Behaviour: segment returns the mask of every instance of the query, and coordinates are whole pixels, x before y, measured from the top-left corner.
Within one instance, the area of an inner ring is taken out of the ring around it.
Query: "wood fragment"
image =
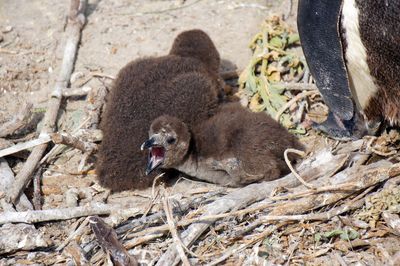
[[[254,237],[248,242],[239,246],[240,247],[231,248],[220,257],[212,262],[207,264],[207,266],[210,266],[219,265],[224,261],[234,254],[236,254],[242,250],[252,245],[265,238],[281,227],[287,223],[282,223],[278,225],[273,225],[269,227],[263,232],[258,234]]]
[[[149,242],[155,239],[162,237],[165,234],[163,233],[152,233],[143,236],[132,239],[124,242],[124,245],[128,250],[133,248],[136,246],[144,244]]]
[[[65,248],[63,253],[72,259],[74,263],[74,265],[84,266],[89,265],[89,263],[86,257],[86,255],[82,248],[75,242],[72,242],[70,245]]]
[[[313,185],[317,187],[323,184],[329,184],[333,185],[337,184],[346,183],[350,181],[356,184],[358,190],[365,189],[398,175],[398,169],[399,165],[393,165],[386,161],[378,161],[378,162],[365,166],[355,166],[347,169],[337,174],[330,178],[321,178],[313,182]],[[276,207],[268,214],[270,215],[297,214],[302,213],[334,203],[354,193],[354,191],[340,191],[335,193],[333,192],[312,195],[295,200],[286,202],[285,204]],[[307,214],[302,216],[292,217],[286,217],[283,219],[288,219],[300,220],[306,218]],[[338,215],[338,214],[328,212],[329,219],[332,215]],[[344,211],[339,208],[332,210]],[[346,206],[345,209],[350,207]]]
[[[64,241],[63,243],[56,248],[56,251],[60,251],[64,249],[70,242],[71,241],[79,235],[82,234],[82,231],[89,228],[87,226],[89,223],[89,217],[85,217],[87,218],[80,218],[85,220],[80,224],[78,228],[71,233],[69,235]]]
[[[97,215],[108,215],[114,212],[122,210],[117,206],[113,205],[109,205],[95,202],[90,204],[90,205],[71,208],[65,208],[42,210],[35,211],[13,212],[4,212],[0,213],[0,224],[11,223],[35,223],[48,221],[65,220],[84,216]],[[137,208],[133,208],[137,212],[141,212]]]
[[[167,223],[176,247],[181,260],[183,265],[187,266],[191,265],[185,253],[184,246],[181,239],[180,238],[177,230],[175,226],[175,222],[174,222],[170,205],[168,201],[168,198],[164,198],[163,201],[163,205],[165,213],[166,213]]]
[[[47,143],[51,141],[51,139],[49,135],[45,134],[41,134],[39,137],[39,138],[25,142],[16,144],[16,145],[0,150],[0,157],[3,157],[9,155],[14,154],[21,151],[28,149],[37,147]]]
[[[34,249],[47,247],[51,243],[49,238],[48,240],[43,233],[35,228],[33,225],[24,224],[6,224],[0,227],[0,255],[13,252],[24,250],[34,250]]]
[[[202,222],[212,222],[216,220],[228,217],[245,215],[251,213],[266,209],[267,208],[272,207],[276,204],[270,202],[266,202],[255,207],[251,207],[236,211],[234,211],[212,215],[204,215],[200,217],[194,218],[183,219],[177,222],[177,226],[182,227],[195,223]],[[133,236],[140,236],[149,234],[154,233],[165,232],[170,229],[169,225],[162,225],[158,226],[149,228],[130,235]]]
[[[115,76],[102,73],[103,72],[91,72],[91,76],[96,77],[100,77],[107,78],[113,80],[117,79],[116,78]]]
[[[298,246],[300,242],[300,240],[299,240],[303,235],[305,231],[305,228],[303,228],[296,240],[295,244],[290,247],[290,252],[286,263],[285,266],[289,266],[294,253]]]
[[[288,82],[282,82],[277,84],[283,87],[287,90],[292,90],[309,91],[318,91],[318,89],[315,84],[307,83]]]
[[[385,211],[382,213],[382,217],[387,225],[392,229],[397,236],[400,236],[400,219],[399,215],[391,213],[387,211]]]
[[[97,145],[93,143],[83,141],[78,138],[71,135],[67,133],[51,133],[50,136],[52,140],[55,144],[62,144],[70,146],[79,150],[83,152],[92,153],[97,150]]]
[[[98,142],[102,140],[102,131],[98,129],[86,129],[77,127],[79,128],[72,132],[72,136],[83,140],[86,142]],[[58,155],[60,154],[65,146],[61,144],[57,144],[41,159],[40,164],[42,164],[46,162],[48,163],[49,162]],[[89,120],[84,120],[87,121]]]
[[[143,230],[144,227],[156,223],[165,221],[166,217],[164,212],[158,212],[153,214],[143,217],[138,218],[131,221],[127,224],[120,227],[115,230],[119,234],[123,234],[134,229],[134,233]],[[223,188],[216,191],[209,192],[202,196],[194,199],[183,200],[179,205],[174,207],[173,212],[174,215],[181,214],[186,212],[192,208],[197,208],[202,205],[206,201],[208,201],[214,197],[221,195],[227,189]]]
[[[109,252],[112,258],[115,265],[128,266],[135,266],[139,265],[136,259],[128,253],[124,247],[119,241],[117,235],[112,227],[111,227],[106,223],[98,216],[94,216],[89,219],[90,226],[95,235],[98,242],[101,247]]]
[[[71,89],[64,89],[62,93],[63,97],[79,97],[88,95],[92,89],[91,87],[85,86],[84,87]]]
[[[331,219],[333,217],[352,210],[362,207],[364,203],[364,199],[355,202],[351,204],[345,204],[344,206],[338,207],[326,212],[320,213],[305,214],[293,215],[272,215],[262,216],[258,218],[263,222],[260,223],[267,223],[273,221],[322,221]],[[307,210],[305,208],[299,208],[299,212]]]
[[[81,35],[81,31],[85,23],[85,11],[87,0],[83,0],[79,1],[79,5],[76,4],[78,0],[71,0],[71,3],[69,13],[69,20],[67,26],[66,33],[67,37],[62,64],[60,70],[60,72],[54,87],[51,97],[48,102],[48,107],[44,119],[44,125],[41,131],[41,134],[48,134],[54,131],[55,126],[61,102],[63,89],[67,87],[71,76],[75,61]],[[20,195],[30,180],[32,174],[35,170],[47,147],[47,144],[42,144],[35,147],[28,158],[23,167],[16,177],[17,178],[8,192],[7,199],[11,202],[16,203],[18,200]]]
[[[108,93],[107,87],[101,86],[97,88],[90,91],[87,97],[87,101],[88,103],[85,109],[86,117],[87,120],[84,127],[86,129],[97,129],[99,125],[101,115],[103,107],[105,102],[105,98]]]
[[[6,194],[8,189],[14,181],[15,179],[14,174],[8,164],[6,160],[2,158],[0,158],[0,191],[4,192]],[[25,194],[22,194],[21,197],[20,201],[15,206],[18,211],[34,210],[32,205]],[[8,210],[13,210],[13,208],[12,204],[6,202],[5,199],[0,199],[1,203],[2,203],[3,211]],[[4,205],[8,205],[7,207]]]
[[[42,208],[42,202],[41,183],[41,178],[43,171],[43,170],[40,166],[38,170],[35,174],[33,180],[33,190],[34,188],[33,195],[33,200],[32,198],[33,205],[35,210],[41,210]]]
[[[6,49],[0,47],[0,53],[11,54],[16,55],[14,54],[18,54],[18,52]]]

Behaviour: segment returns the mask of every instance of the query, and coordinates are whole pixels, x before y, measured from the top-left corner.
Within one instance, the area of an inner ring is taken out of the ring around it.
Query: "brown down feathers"
[[[200,179],[219,184],[233,186],[242,186],[253,182],[273,180],[283,176],[289,172],[283,156],[284,152],[287,148],[304,149],[295,136],[291,134],[277,122],[265,113],[254,113],[243,107],[238,103],[228,103],[222,105],[214,116],[193,127],[189,136],[186,132],[188,129],[174,117],[162,116],[153,121],[150,130],[150,135],[159,133],[162,129],[167,135],[169,130],[173,135],[177,135],[177,142],[173,144],[163,144],[166,148],[164,164],[164,168],[172,168],[176,169]],[[190,143],[189,147],[186,143]],[[181,151],[178,149],[186,149]]]
[[[148,129],[152,120],[161,115],[168,114],[179,118],[189,125],[193,125],[211,116],[218,103],[217,95],[221,89],[221,82],[216,72],[219,68],[220,58],[217,50],[208,35],[200,30],[192,30],[181,33],[175,40],[169,56],[153,57],[136,60],[128,64],[120,70],[107,99],[105,111],[100,126],[103,132],[103,140],[100,146],[96,166],[96,172],[101,185],[115,191],[143,188],[150,186],[155,174],[146,177],[144,173],[146,164],[146,153],[140,150],[140,144],[148,137]]]

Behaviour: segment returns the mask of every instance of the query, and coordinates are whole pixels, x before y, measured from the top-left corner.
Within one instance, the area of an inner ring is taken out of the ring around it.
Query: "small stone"
[[[84,73],[82,72],[75,72],[71,75],[70,82],[71,84],[75,83],[78,80],[83,77],[84,77]]]
[[[3,30],[2,32],[4,33],[8,33],[12,31],[13,29],[13,27],[11,26],[6,26]]]

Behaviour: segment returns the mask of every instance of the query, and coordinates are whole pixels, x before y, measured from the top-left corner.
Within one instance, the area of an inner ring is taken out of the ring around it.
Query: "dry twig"
[[[84,86],[84,87],[72,89],[64,89],[62,93],[63,95],[63,97],[76,97],[85,96],[89,94],[92,90],[92,89],[93,88]]]
[[[69,242],[79,235],[80,234],[81,234],[83,230],[87,229],[87,226],[89,222],[89,217],[85,217],[87,218],[81,218],[84,219],[83,221],[76,230],[75,230],[65,239],[63,243],[56,248],[56,251],[60,251],[69,244]],[[78,220],[77,222],[79,222]]]
[[[21,143],[19,143],[10,147],[0,150],[0,157],[2,157],[16,153],[21,151],[24,150],[37,147],[45,144],[51,141],[51,140],[48,134],[40,134],[39,138],[25,142]]]
[[[67,133],[53,133],[50,135],[52,140],[55,144],[62,144],[66,145],[71,146],[83,152],[92,153],[97,150],[97,145],[93,143],[83,141],[78,138],[71,135]]]
[[[82,206],[70,208],[65,208],[42,210],[35,211],[15,212],[4,212],[0,213],[0,224],[11,223],[35,223],[47,221],[62,220],[66,220],[70,219],[84,216],[97,215],[108,215],[114,212],[127,212],[126,208],[121,209],[117,206],[100,203],[93,203],[87,206]],[[139,213],[143,210],[136,208],[129,209],[131,213]]]
[[[135,266],[139,265],[136,259],[128,253],[124,247],[119,241],[117,235],[112,227],[105,223],[101,218],[97,216],[92,216],[89,220],[91,228],[95,235],[98,242],[101,247],[109,252],[115,264],[115,265],[126,266]]]
[[[275,120],[279,121],[280,116],[291,106],[298,101],[306,97],[313,95],[319,94],[319,92],[314,90],[310,90],[312,91],[304,91],[298,94],[290,100],[276,112]]]
[[[32,198],[33,205],[35,210],[41,210],[42,208],[42,203],[41,186],[41,182],[42,168],[39,167],[39,169],[35,174],[33,180],[33,187],[34,191],[33,192],[33,200]]]
[[[170,205],[168,201],[168,198],[164,198],[163,201],[163,205],[167,220],[167,223],[177,249],[179,255],[181,260],[182,260],[183,265],[188,266],[190,266],[190,263],[185,253],[185,246],[180,238],[177,230],[175,226],[175,222],[174,222]]]
[[[2,191],[6,193],[9,188],[14,181],[15,178],[13,173],[6,160],[2,158],[0,158],[0,191]],[[22,194],[21,197],[20,201],[15,206],[18,211],[32,210],[33,208],[32,204],[30,202],[25,194]],[[12,204],[5,202],[5,199],[0,199],[1,204],[4,211],[9,210],[7,211],[12,211],[14,210]]]

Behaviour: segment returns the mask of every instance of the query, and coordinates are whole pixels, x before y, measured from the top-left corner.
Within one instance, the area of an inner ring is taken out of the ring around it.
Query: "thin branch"
[[[92,90],[92,88],[91,87],[83,86],[85,87],[70,89],[64,89],[62,93],[63,97],[76,97],[85,96],[89,94]]]
[[[280,116],[291,106],[298,101],[304,98],[312,95],[319,94],[319,92],[317,91],[311,90],[313,91],[304,91],[298,94],[290,100],[276,112],[275,120],[279,121]]]
[[[80,224],[78,228],[71,233],[67,238],[68,239],[65,239],[63,243],[56,248],[56,251],[60,251],[66,247],[69,243],[72,240],[76,237],[81,234],[84,229],[88,229],[87,226],[89,222],[89,217],[85,217],[87,218],[80,218],[85,220]]]
[[[51,140],[50,136],[46,134],[43,134],[39,136],[39,138],[25,142],[16,144],[16,145],[0,150],[0,157],[2,157],[20,152],[21,151],[39,146],[47,143],[51,141]]]
[[[120,242],[114,229],[104,222],[104,220],[97,216],[94,216],[89,219],[91,229],[94,233],[98,243],[104,249],[108,251],[111,255],[115,264],[118,265],[135,266],[139,265],[136,259],[128,253],[124,247]]]
[[[93,152],[97,150],[97,145],[93,143],[83,141],[78,138],[71,135],[67,133],[53,133],[50,135],[52,140],[55,144],[62,144],[66,145],[71,146],[83,152],[93,153]]]
[[[34,188],[33,195],[33,200],[32,198],[33,205],[35,210],[41,210],[42,208],[42,203],[41,184],[41,178],[42,172],[43,172],[41,167],[39,167],[39,170],[35,173],[33,181],[33,190]]]
[[[168,198],[164,198],[163,201],[163,205],[167,220],[168,226],[172,236],[179,255],[182,261],[183,265],[187,266],[191,265],[185,253],[184,249],[184,245],[181,240],[175,226],[175,221],[174,223],[170,205],[168,201]]]
[[[286,91],[287,90],[291,90],[308,91],[318,91],[318,90],[315,84],[304,83],[292,82],[283,82],[281,83],[276,83],[279,85],[284,87]]]
[[[9,188],[14,181],[15,179],[14,174],[12,170],[9,166],[6,160],[2,158],[0,158],[0,191],[6,193]],[[34,208],[25,194],[21,194],[21,199],[16,206],[15,206],[18,211],[22,211],[31,210]],[[9,210],[10,211],[14,211],[12,204],[5,202],[5,200],[4,199],[0,199],[2,207],[3,207],[3,211]]]
[[[62,220],[66,220],[79,217],[95,215],[108,215],[114,212],[125,212],[131,209],[131,213],[139,213],[143,210],[137,208],[133,208],[126,210],[126,208],[121,209],[119,206],[100,203],[93,203],[86,206],[82,206],[70,208],[51,209],[43,210],[32,211],[18,212],[4,212],[0,213],[0,224],[11,223],[35,223],[49,221]]]
[[[285,265],[285,266],[289,266],[290,264],[290,262],[295,251],[300,243],[300,239],[303,235],[305,231],[305,228],[303,228],[298,237],[297,238],[297,239],[294,245],[290,247],[290,253],[287,261]]]

